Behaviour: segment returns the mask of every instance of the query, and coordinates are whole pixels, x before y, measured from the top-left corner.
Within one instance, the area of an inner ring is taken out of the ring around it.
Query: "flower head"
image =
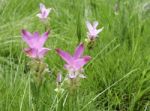
[[[46,9],[45,5],[41,3],[40,4],[40,13],[36,15],[42,20],[46,20],[51,10],[51,8]]]
[[[96,29],[99,23],[97,22],[99,21],[94,21],[92,25],[88,20],[86,23],[88,31],[87,35],[88,33],[88,39],[92,40],[96,40],[95,39],[98,35],[103,29],[104,28],[98,29]]]
[[[25,50],[24,50],[27,56],[31,57],[32,58],[40,59],[44,57],[44,55],[51,49],[43,47],[45,42],[46,42],[46,41],[48,37],[49,32],[45,32],[43,35],[39,35],[39,33],[37,32],[35,32],[32,34],[26,30],[22,30],[22,39],[26,42],[29,47],[30,48],[25,48]]]
[[[65,67],[68,71],[70,75],[68,75],[72,77],[71,78],[73,77],[74,78],[78,75],[74,73],[76,73],[80,71],[81,69],[82,71],[83,66],[92,58],[89,56],[83,56],[84,48],[83,44],[80,44],[76,49],[73,56],[72,56],[67,52],[63,51],[60,49],[56,49],[56,50],[59,55],[67,64],[65,64]]]

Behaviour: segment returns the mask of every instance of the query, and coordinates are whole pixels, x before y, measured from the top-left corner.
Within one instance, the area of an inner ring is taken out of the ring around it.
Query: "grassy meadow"
[[[0,0],[0,111],[150,111],[150,0]],[[99,24],[98,28],[104,27],[104,30],[99,35],[96,41],[95,47],[91,50],[85,49],[85,55],[90,55],[92,58],[88,64],[84,67],[85,71],[86,79],[81,80],[81,84],[74,94],[70,94],[66,88],[60,96],[55,92],[56,84],[56,76],[58,71],[62,71],[64,79],[66,73],[64,66],[64,61],[55,53],[55,48],[61,48],[61,49],[72,53],[79,42],[84,42],[87,37],[87,33],[86,22],[87,20],[92,21],[98,20]],[[44,60],[48,65],[50,71],[44,85],[39,92],[38,101],[35,105],[33,102],[33,96],[31,93],[31,74],[29,65],[27,64],[32,60],[26,56],[23,50],[27,46],[22,39],[21,34],[21,29],[26,29],[31,32],[39,31],[41,34],[45,32],[44,26],[36,15],[39,11],[39,3],[43,3],[47,7],[51,7],[52,10],[49,16],[50,34],[45,46],[52,49],[45,57]]]

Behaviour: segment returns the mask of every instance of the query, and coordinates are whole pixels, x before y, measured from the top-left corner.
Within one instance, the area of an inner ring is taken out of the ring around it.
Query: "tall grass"
[[[51,33],[46,46],[54,49],[59,47],[72,53],[78,42],[83,41],[86,37],[86,28],[85,21],[88,20],[92,21],[97,20],[99,21],[100,25],[99,27],[104,27],[104,31],[100,35],[93,50],[86,50],[86,54],[91,55],[93,58],[85,68],[87,79],[83,80],[80,87],[74,95],[70,95],[66,89],[61,96],[58,96],[54,90],[56,87],[55,80],[57,70],[63,70],[63,76],[65,76],[65,72],[63,68],[63,63],[53,50],[48,53],[45,59],[51,69],[51,73],[43,89],[41,89],[41,93],[38,104],[36,105],[40,111],[150,111],[150,27],[150,4],[149,0],[40,0],[0,0],[0,111],[29,111],[34,110],[32,95],[30,89],[31,86],[30,82],[31,76],[27,65],[30,60],[25,55],[23,52],[24,44],[21,39],[20,30],[24,28],[33,32],[36,31],[43,33],[44,29],[41,23],[36,16],[39,10],[39,3],[42,2],[48,7],[52,7],[53,9],[50,15],[50,19]],[[114,9],[117,4],[118,9]],[[118,14],[114,14],[116,10]]]

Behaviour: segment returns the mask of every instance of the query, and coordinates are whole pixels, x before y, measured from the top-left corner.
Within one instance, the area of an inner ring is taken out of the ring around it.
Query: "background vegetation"
[[[150,111],[150,4],[149,0],[74,0],[4,0],[0,0],[0,111],[29,111],[33,110],[32,100],[32,96],[30,92],[30,75],[27,64],[30,60],[23,52],[23,48],[26,47],[21,38],[20,32],[23,28],[33,32],[35,31],[44,32],[44,27],[36,16],[39,11],[39,3],[42,2],[48,7],[52,7],[53,9],[50,15],[51,33],[47,42],[46,46],[54,49],[59,47],[64,50],[72,52],[76,46],[79,38],[82,42],[86,37],[87,31],[85,23],[86,19],[92,21],[97,20],[100,24],[99,28],[104,26],[104,29],[97,40],[95,48],[92,50],[86,50],[85,54],[93,56],[93,58],[89,64],[85,67],[85,71],[88,78],[83,80],[77,94],[72,96],[66,91],[61,95],[59,103],[56,97],[56,93],[54,90],[56,87],[55,78],[58,70],[64,70],[63,67],[64,62],[56,54],[53,50],[48,53],[45,59],[51,69],[50,78],[47,80],[46,85],[41,94],[37,106],[39,107],[39,111],[110,111]]]

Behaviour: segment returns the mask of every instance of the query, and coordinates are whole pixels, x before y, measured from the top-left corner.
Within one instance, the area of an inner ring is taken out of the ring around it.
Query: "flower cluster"
[[[94,21],[92,25],[88,20],[86,23],[86,25],[88,30],[87,35],[87,39],[84,40],[87,42],[87,46],[90,50],[91,49],[94,47],[96,38],[97,38],[99,33],[102,32],[103,28],[103,26],[101,29],[97,29],[98,23],[99,25],[98,21]]]
[[[56,49],[57,52],[62,59],[66,62],[65,67],[69,73],[68,76],[68,77],[72,79],[77,77],[78,76],[82,77],[82,78],[85,76],[81,75],[80,74],[81,71],[82,73],[83,67],[91,58],[90,56],[83,56],[84,48],[83,44],[80,44],[76,49],[73,56],[72,56],[68,53],[64,51],[63,51],[60,49]]]
[[[88,20],[86,23],[88,31],[87,34],[87,36],[90,41],[95,40],[99,33],[102,32],[103,28],[99,29],[96,29],[99,23],[97,22],[99,21],[94,21],[92,25]]]
[[[91,57],[89,56],[84,56],[83,53],[85,49],[85,45],[82,43],[80,43],[76,48],[73,55],[69,54],[69,53],[58,48],[56,48],[56,52],[66,63],[64,66],[67,72],[67,74],[66,78],[67,78],[72,81],[72,80],[75,81],[79,79],[80,78],[86,78],[86,76],[84,74],[84,67],[91,59]],[[37,32],[34,32],[33,34],[24,29],[21,32],[23,41],[28,45],[28,48],[25,48],[24,51],[26,55],[34,60],[41,61],[37,63],[43,63],[41,62],[44,57],[47,53],[47,52],[51,50],[52,49],[44,47],[44,45],[47,40],[49,35],[49,31],[46,32],[41,35]],[[103,29],[104,28],[98,29],[97,30],[98,22],[96,21],[92,23],[94,24],[91,24],[88,20],[86,23],[88,31],[87,34],[89,44],[91,41],[95,41],[98,36],[98,35]],[[37,15],[42,22],[48,20],[48,16],[51,11],[51,7],[47,9],[44,4],[41,3],[40,6],[40,13],[38,14]],[[59,88],[60,89],[61,89],[62,77],[61,73],[59,73],[56,80],[57,82],[57,92]],[[41,73],[43,72],[40,72],[38,76],[41,77]]]
[[[22,37],[25,42],[26,42],[29,47],[30,48],[25,48],[24,50],[27,56],[32,57],[30,58],[40,59],[44,57],[44,55],[51,49],[43,47],[48,37],[49,32],[46,32],[42,35],[41,35],[37,32],[35,32],[32,34],[26,30],[22,30]]]

